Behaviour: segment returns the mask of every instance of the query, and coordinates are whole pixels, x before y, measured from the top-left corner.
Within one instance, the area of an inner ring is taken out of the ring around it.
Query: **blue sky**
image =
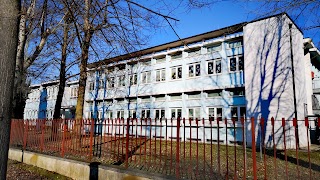
[[[181,38],[183,38],[210,31],[232,25],[246,21],[249,21],[260,18],[264,14],[262,10],[259,10],[261,3],[254,1],[249,1],[245,3],[242,1],[238,2],[230,1],[225,1],[215,4],[214,4],[209,7],[198,9],[192,9],[186,12],[185,8],[179,8],[169,15],[175,18],[181,20],[178,22],[170,21],[174,27],[175,30]],[[156,31],[154,35],[150,37],[149,47],[173,41],[179,39],[168,25],[167,26]],[[319,29],[312,31],[304,31],[304,37],[311,37],[315,43],[320,42],[320,34]],[[301,14],[296,21],[299,27],[305,26],[304,25],[311,22]],[[286,12],[292,17],[290,18],[295,19],[297,14],[296,12]],[[164,20],[163,25],[167,24]]]

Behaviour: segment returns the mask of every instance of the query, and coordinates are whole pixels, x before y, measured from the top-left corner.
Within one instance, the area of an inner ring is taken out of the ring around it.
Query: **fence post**
[[[126,148],[125,163],[125,167],[128,168],[128,164],[129,152],[129,118],[127,118],[126,131]]]
[[[41,132],[40,147],[40,151],[42,152],[44,148],[44,135],[45,121],[47,120],[43,119],[43,121],[42,119],[43,123],[41,123]]]
[[[255,124],[254,119],[255,118],[251,117],[251,124],[252,140],[252,150],[253,166],[253,170],[254,180],[257,180],[257,168],[256,153],[256,149],[255,134]]]
[[[91,119],[91,123],[90,134],[90,149],[89,153],[90,153],[89,157],[90,161],[92,160],[93,150],[93,141],[94,127],[94,119]]]
[[[27,145],[28,131],[28,127],[29,129],[28,125],[29,121],[27,120],[26,119],[26,123],[24,131],[24,138],[23,142],[24,140],[23,145],[23,150],[25,150]]]
[[[177,120],[177,140],[176,155],[176,178],[179,179],[180,179],[180,117],[178,117]]]
[[[62,148],[61,152],[61,156],[64,157],[65,153],[65,145],[66,133],[67,127],[66,123],[63,123],[63,135],[62,140],[62,144],[61,148],[62,146],[61,150]]]

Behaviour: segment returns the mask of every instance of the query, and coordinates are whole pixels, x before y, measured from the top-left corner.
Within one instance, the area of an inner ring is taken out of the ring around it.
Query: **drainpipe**
[[[292,23],[289,23],[290,39],[290,43],[291,59],[291,63],[292,67],[291,70],[292,76],[293,82],[292,80],[293,84],[294,104],[294,116],[296,120],[298,120],[297,117],[297,104],[296,95],[295,80],[294,63],[293,58],[293,54],[292,37]],[[298,126],[298,122],[297,125],[295,128],[295,133],[298,135],[296,139],[296,142],[299,148],[299,143]]]

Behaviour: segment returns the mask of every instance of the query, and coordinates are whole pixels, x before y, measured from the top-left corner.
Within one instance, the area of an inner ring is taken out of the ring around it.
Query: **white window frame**
[[[207,52],[208,53],[218,52],[222,50],[222,44],[220,43],[218,44],[214,44],[208,45],[206,46]]]
[[[199,121],[201,119],[201,115],[200,110],[201,112],[201,107],[189,107],[188,110],[188,119],[192,118],[190,119],[195,120],[197,117]],[[192,112],[192,116],[191,117],[190,112]],[[198,116],[199,117],[196,116],[197,114]]]
[[[210,118],[213,118],[213,121],[216,121],[219,117],[221,122],[222,121],[223,111],[223,107],[219,107],[219,106],[217,107],[208,107],[207,110],[207,114],[210,121]],[[218,116],[218,109],[221,109],[221,115]],[[212,115],[210,112],[210,109],[214,109],[212,110],[214,111]]]
[[[179,110],[181,115],[180,116],[181,119],[183,115],[182,114],[182,107],[178,107],[176,108],[170,108],[170,114],[171,118],[178,118],[178,116]],[[175,113],[175,117],[173,117],[173,113]]]
[[[98,86],[98,90],[104,89],[104,81],[105,80],[101,79],[97,82],[99,83]]]
[[[121,75],[119,76],[118,76],[117,80],[118,78],[118,87],[124,87],[125,85],[125,75]]]
[[[164,108],[162,109],[155,109],[154,112],[154,117],[160,119],[161,118],[165,118],[166,114],[165,113],[165,109]],[[157,111],[159,115],[159,117],[157,117],[157,116]]]
[[[222,61],[219,57],[219,59],[215,59],[207,61],[206,64],[206,69],[207,75],[211,75],[220,74],[222,73]],[[220,72],[217,73],[217,61],[220,61]],[[212,73],[209,72],[209,63],[212,63],[212,66],[213,70],[212,68]]]
[[[189,78],[193,77],[197,77],[201,76],[201,62],[195,62],[197,63],[188,64],[188,76]],[[197,72],[197,67],[199,67],[198,71]],[[192,73],[191,71],[192,69]]]
[[[105,112],[105,119],[109,119],[107,118],[112,119],[113,117],[113,111],[109,110],[108,110],[106,111]]]
[[[150,118],[151,116],[151,110],[149,109],[142,109],[141,112],[140,117],[142,118]],[[146,116],[146,117],[143,116],[144,113]],[[148,115],[149,113],[149,117]]]
[[[177,66],[169,68],[171,69],[171,80],[175,80],[182,79],[183,73],[182,66]],[[179,68],[181,72],[179,75]],[[180,78],[179,76],[180,74]]]
[[[172,95],[169,94],[170,99],[171,101],[182,100],[182,94],[170,94]]]
[[[239,72],[240,71],[244,71],[244,56],[242,55],[238,55],[236,56],[228,57],[228,67],[229,73]],[[230,62],[232,58],[235,58],[236,62],[236,69],[231,71],[231,64]],[[242,67],[240,70],[239,63],[239,59],[242,58],[243,64],[242,63]]]
[[[134,74],[129,75],[129,84],[130,86],[137,85],[137,74],[136,73]]]
[[[141,75],[141,84],[146,84],[151,83],[151,71],[145,71],[147,72],[142,72]]]
[[[166,79],[166,69],[159,69],[157,70],[156,71],[156,79],[155,77],[156,81],[157,82],[164,82]],[[158,75],[159,73],[159,77]]]
[[[95,89],[94,84],[93,80],[92,82],[91,80],[89,83],[89,91],[93,91]]]
[[[135,110],[128,110],[128,118],[137,118],[137,111]]]
[[[117,110],[116,117],[117,118],[124,118],[124,110]]]
[[[108,88],[111,89],[115,87],[115,78],[113,77],[109,77],[108,80]]]
[[[71,89],[70,97],[73,98],[78,97],[78,87],[73,87],[69,88]]]
[[[238,48],[243,46],[243,44],[242,40],[234,40],[236,41],[231,41],[227,43],[228,45],[227,44],[228,49]]]
[[[187,94],[187,98],[192,100],[193,99],[201,99],[201,97],[202,93],[200,92],[196,93],[191,93]],[[197,97],[198,96],[200,97]]]
[[[246,114],[246,106],[230,106],[230,112],[231,118],[237,118],[235,119],[236,121],[241,120],[239,119],[244,116],[241,115],[241,107],[243,109],[244,108]],[[236,111],[236,116],[232,114],[232,109],[236,109],[237,113]],[[246,115],[245,113],[244,118]]]

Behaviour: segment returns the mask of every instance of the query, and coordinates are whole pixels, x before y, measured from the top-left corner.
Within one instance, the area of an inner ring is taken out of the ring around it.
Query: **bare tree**
[[[13,87],[14,73],[15,62],[18,33],[18,25],[20,6],[20,0],[1,0],[0,13],[0,50],[1,48],[0,57],[0,116],[0,142],[1,146],[0,153],[0,179],[6,179],[7,166],[9,145],[10,136],[10,132],[12,104],[11,105]]]

